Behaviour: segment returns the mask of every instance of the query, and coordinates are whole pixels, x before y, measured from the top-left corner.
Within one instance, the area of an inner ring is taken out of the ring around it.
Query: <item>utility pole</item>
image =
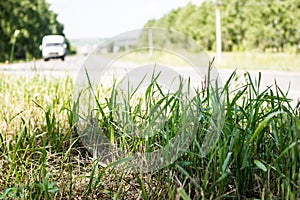
[[[221,22],[220,5],[221,5],[219,0],[216,0],[216,14],[215,12],[216,18],[216,58],[217,64],[220,64],[222,59],[222,49],[221,32]]]
[[[150,57],[152,56],[153,52],[153,35],[152,30],[150,27],[148,30],[148,53]]]

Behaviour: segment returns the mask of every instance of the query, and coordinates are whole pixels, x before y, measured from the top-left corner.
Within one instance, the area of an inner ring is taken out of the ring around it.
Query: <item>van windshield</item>
[[[47,43],[44,45],[48,47],[49,46],[62,46],[64,44],[62,43]]]

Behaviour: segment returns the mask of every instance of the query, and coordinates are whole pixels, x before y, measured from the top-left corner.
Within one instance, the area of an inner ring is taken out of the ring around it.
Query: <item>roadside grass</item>
[[[216,63],[216,66],[221,69],[223,68],[228,69],[253,70],[272,70],[283,71],[300,72],[300,53],[274,53],[268,52],[264,53],[258,52],[252,51],[254,52],[222,52],[222,59],[221,63]],[[144,51],[145,52],[138,52],[132,53],[124,57],[124,61],[140,63],[150,62],[154,60],[158,63],[175,66],[191,66],[185,60],[168,52],[158,51],[151,55]],[[216,57],[216,52],[208,52],[209,57]]]
[[[258,52],[222,52],[222,62],[216,66],[220,68],[234,68],[244,70],[273,70],[299,72],[300,70],[300,53],[274,53],[268,52],[264,53]],[[211,52],[208,54],[211,56],[215,56],[215,53]]]
[[[190,146],[184,154],[172,164],[162,169],[142,174],[131,171],[119,170],[113,165],[105,167],[97,160],[93,159],[93,156],[82,143],[77,129],[75,108],[72,100],[73,84],[71,79],[44,78],[38,75],[30,79],[0,75],[0,95],[2,100],[0,106],[0,199],[69,199],[73,198],[96,199],[244,199],[300,199],[300,103],[295,107],[290,106],[290,101],[278,87],[260,88],[261,75],[257,80],[253,80],[249,74],[245,74],[245,83],[236,85],[238,78],[234,71],[222,90],[224,98],[224,123],[219,138],[214,141],[213,147],[206,156],[202,156],[203,150],[201,146],[213,117],[211,111],[215,105],[211,95],[217,91],[207,86],[204,91],[198,91],[192,101],[198,110],[199,126]],[[160,144],[166,145],[180,127],[177,122],[185,115],[174,95],[161,96],[158,100],[151,95],[161,90],[153,81],[152,87],[144,93],[145,101],[139,101],[132,104],[129,100],[123,103],[131,112],[126,112],[121,116],[116,112],[117,105],[115,101],[116,89],[102,90],[96,96],[101,100],[97,106],[99,126],[111,140],[126,150],[141,152],[158,148]],[[157,137],[152,137],[147,141],[122,135],[125,125],[123,119],[127,117],[135,122],[152,124],[155,120],[148,116],[155,109],[160,105],[166,109],[161,111],[168,120]]]

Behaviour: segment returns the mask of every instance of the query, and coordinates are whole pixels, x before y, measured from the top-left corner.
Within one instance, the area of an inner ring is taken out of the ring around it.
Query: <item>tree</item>
[[[47,34],[63,34],[64,26],[57,21],[57,15],[49,9],[49,4],[44,0],[11,0],[7,1],[0,1],[0,61],[9,60],[11,55],[13,55],[13,58],[20,59],[30,59],[34,57],[40,57],[39,45],[40,45],[42,37]],[[20,34],[13,34],[17,31]],[[12,54],[10,52],[14,53]]]
[[[256,49],[263,51],[270,49],[274,51],[283,51],[287,48],[296,47],[300,42],[300,0],[268,0],[264,1],[256,0],[222,0],[221,3],[222,42],[223,50],[228,51],[236,51]],[[151,20],[147,26],[151,26],[171,28],[183,33],[191,37],[198,42],[208,50],[214,50],[215,46],[215,6],[212,0],[205,0],[201,5],[197,6],[189,4],[182,8],[173,10],[161,18],[156,20]]]

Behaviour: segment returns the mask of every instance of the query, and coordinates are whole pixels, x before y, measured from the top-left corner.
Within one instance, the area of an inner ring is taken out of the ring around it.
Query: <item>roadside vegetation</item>
[[[216,64],[219,69],[228,69],[251,70],[264,70],[283,71],[300,72],[300,54],[284,53],[275,53],[245,52],[222,52],[222,63]],[[148,56],[147,53],[133,53],[125,57],[124,61],[139,63],[148,62],[152,62],[155,60],[166,65],[179,66],[189,66],[189,64],[183,60],[171,54],[161,52],[161,53],[155,52],[152,56]],[[215,52],[208,52],[209,57],[213,57],[216,55]]]
[[[299,30],[300,24],[299,20],[300,14],[299,10],[300,4],[300,0],[286,0],[276,1],[268,0],[264,1],[252,0],[220,0],[221,19],[222,51],[251,51],[256,50],[262,52],[297,52],[297,47],[300,43],[300,34]],[[216,45],[215,22],[215,1],[205,0],[199,5],[187,4],[187,5],[173,10],[162,17],[158,19],[149,20],[144,27],[162,27],[172,29],[184,34],[195,40],[207,51],[215,51]]]
[[[190,145],[175,162],[163,168],[145,173],[139,173],[134,170],[120,170],[119,165],[128,162],[126,158],[106,166],[84,145],[78,121],[78,105],[73,96],[74,82],[69,76],[64,78],[46,77],[38,74],[30,78],[0,74],[0,199],[185,199],[300,199],[300,103],[291,103],[287,91],[283,91],[274,83],[268,88],[261,87],[261,73],[255,81],[247,72],[241,78],[234,72],[221,88],[213,88],[208,76],[200,91],[195,91],[195,96],[185,105],[179,100],[182,95],[179,91],[165,95],[162,89],[154,80],[140,96],[131,96],[123,102],[121,109],[117,101],[118,92],[114,86],[107,88],[98,87],[94,97],[96,102],[93,112],[97,127],[113,143],[129,154],[151,152],[169,144],[179,130],[191,130],[195,132]],[[300,0],[266,1],[222,0],[221,9],[223,53],[221,68],[233,67],[239,69],[278,69],[288,71],[299,71],[299,54]],[[12,61],[15,59],[30,60],[40,57],[39,44],[44,34],[63,34],[64,28],[45,0],[15,0],[13,1],[0,1],[0,62]],[[195,40],[208,52],[215,52],[215,4],[208,0],[197,6],[191,4],[174,10],[161,18],[148,21],[145,27],[163,27],[176,30]],[[156,124],[158,119],[152,117],[156,111],[163,115],[164,123],[159,124],[161,129],[156,134],[146,138],[138,138],[128,133],[132,130],[139,134],[134,128]],[[216,119],[214,113],[217,108],[223,119],[218,137],[211,138],[211,147],[207,153],[202,147],[211,127]],[[177,62],[181,65],[182,61],[162,55],[162,57],[147,57],[160,63],[169,62]],[[127,59],[144,62],[144,57],[137,54]],[[192,114],[196,114],[192,121],[186,118]],[[181,126],[185,123],[192,123],[197,126]]]
[[[209,199],[240,199],[251,198],[274,199],[300,199],[300,104],[292,107],[286,93],[275,86],[267,88],[260,88],[260,77],[255,81],[246,73],[243,78],[247,81],[240,83],[238,78],[234,71],[221,92],[224,96],[224,123],[219,137],[215,142],[212,149],[205,157],[201,156],[202,152],[200,147],[212,118],[211,109],[217,106],[209,94],[216,92],[207,85],[202,91],[197,93],[193,101],[199,110],[199,122],[200,126],[187,151],[177,160],[172,164],[160,170],[142,174],[131,171],[123,171],[115,168],[117,164],[105,167],[93,157],[82,143],[78,134],[73,102],[73,81],[69,78],[59,79],[42,77],[37,74],[33,79],[22,78],[16,79],[12,76],[1,75],[0,82],[1,107],[0,116],[0,199],[10,198],[31,199],[63,199],[80,198],[97,199]],[[101,90],[99,98],[105,99],[98,104],[98,110],[104,111],[98,118],[100,127],[120,145],[129,150],[134,147],[131,142],[138,145],[144,142],[132,140],[129,136],[123,137],[117,117],[113,116],[115,89]],[[173,138],[177,126],[176,119],[180,119],[183,110],[175,101],[161,101],[156,99],[155,104],[149,104],[152,99],[153,91],[147,90],[145,97],[150,98],[148,102],[149,110],[162,102],[173,111],[169,117],[170,122],[163,128],[160,136],[149,139],[148,144],[153,144],[167,142],[166,138]],[[138,101],[135,105],[125,104],[131,109],[130,118],[140,118],[143,113],[141,109],[144,102]],[[151,118],[144,118],[146,123],[151,124]],[[131,151],[139,151],[138,147]]]
[[[283,53],[275,53],[267,52],[263,53],[257,52],[253,52],[222,52],[222,63],[218,64],[218,68],[234,68],[244,70],[258,70],[256,71],[264,70],[285,71],[300,72],[300,54],[281,52]],[[210,52],[211,57],[215,56],[216,53]]]

